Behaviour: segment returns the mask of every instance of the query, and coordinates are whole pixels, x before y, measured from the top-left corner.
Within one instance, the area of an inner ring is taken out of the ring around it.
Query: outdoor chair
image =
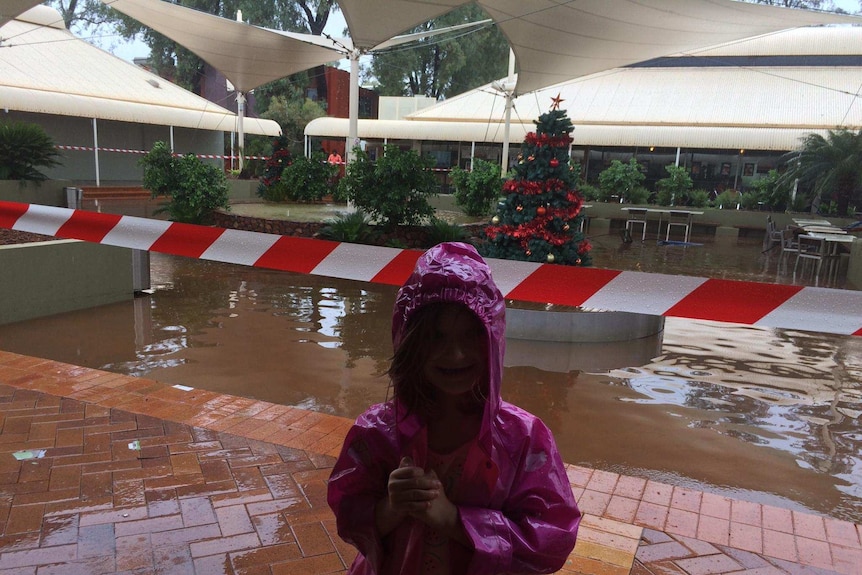
[[[783,241],[783,230],[778,230],[775,222],[771,215],[767,215],[767,219],[766,234],[764,240],[764,250],[770,249],[775,245],[782,245]]]
[[[628,216],[626,223],[626,229],[629,234],[629,237],[635,225],[642,225],[642,241],[645,240],[646,229],[647,225],[647,214],[648,210],[645,208],[630,208],[627,210]]]
[[[817,286],[819,281],[819,277],[823,262],[826,257],[826,242],[821,238],[817,238],[806,235],[800,235],[798,238],[798,251],[793,273],[793,278],[795,283],[797,269],[802,261],[803,263],[803,272],[807,261],[811,261],[815,268],[814,272],[815,286]]]
[[[669,241],[669,237],[671,232],[671,228],[675,226],[678,227],[682,227],[684,231],[684,241],[688,243],[690,235],[690,228],[691,216],[689,212],[683,211],[677,211],[671,210],[669,213],[668,222],[666,230],[666,241]]]

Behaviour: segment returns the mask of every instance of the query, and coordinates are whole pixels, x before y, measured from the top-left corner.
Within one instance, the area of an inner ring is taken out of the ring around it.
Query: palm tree
[[[41,167],[50,168],[61,164],[57,159],[60,155],[52,139],[39,125],[22,122],[0,122],[0,180],[27,180],[40,182],[46,180],[47,176],[37,169]]]
[[[829,131],[826,137],[819,134],[811,133],[804,137],[802,148],[785,156],[788,168],[782,176],[783,184],[788,185],[798,179],[800,185],[810,188],[816,196],[836,201],[839,215],[846,216],[851,202],[860,205],[859,201],[862,197],[862,131],[856,132],[844,129]]]

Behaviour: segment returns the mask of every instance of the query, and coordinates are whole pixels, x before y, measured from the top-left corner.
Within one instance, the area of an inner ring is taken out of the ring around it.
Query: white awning
[[[9,22],[0,29],[0,37],[4,38],[4,46],[0,51],[0,106],[11,110],[171,126],[206,130],[231,131],[235,129],[236,115],[139,67],[92,46],[62,28],[62,20],[57,23],[58,13],[53,8],[38,6],[17,20]],[[245,118],[245,130],[249,133],[271,136],[281,134],[278,122],[253,118]]]
[[[575,124],[574,145],[578,147],[672,147],[712,149],[740,149],[786,151],[798,148],[801,137],[814,132],[826,134],[826,129],[736,127],[674,126],[636,126],[624,124],[586,125]],[[503,143],[503,126],[499,124],[482,124],[474,122],[452,122],[359,120],[359,138],[369,140],[442,141],[472,143]],[[337,118],[318,118],[308,124],[304,135],[311,137],[342,139],[347,133],[349,120]],[[535,125],[513,124],[511,128],[511,143],[521,143],[529,131],[534,131]]]

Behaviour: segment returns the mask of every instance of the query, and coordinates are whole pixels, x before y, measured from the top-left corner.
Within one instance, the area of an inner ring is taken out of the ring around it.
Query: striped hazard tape
[[[116,148],[78,146],[66,145],[56,145],[55,147],[60,150],[79,151],[94,151],[120,153],[127,153],[145,155],[150,152],[146,150],[120,149]],[[236,159],[240,156],[230,155],[204,154],[193,154],[199,158],[208,159]],[[265,156],[242,156],[247,160],[268,160],[269,158]],[[175,156],[183,155],[176,153]]]
[[[842,334],[862,335],[862,292],[844,290],[565,266],[492,259],[488,261],[500,289],[508,299],[620,311]],[[407,278],[419,256],[419,251],[353,244],[210,227],[38,205],[0,201],[0,227],[58,237],[243,265],[398,286]]]

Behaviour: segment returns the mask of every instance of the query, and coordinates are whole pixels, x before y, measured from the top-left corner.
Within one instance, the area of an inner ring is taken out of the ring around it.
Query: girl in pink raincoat
[[[336,516],[339,535],[360,551],[349,571],[353,574],[438,574],[548,573],[560,570],[574,546],[580,515],[552,434],[540,419],[500,398],[505,340],[505,302],[484,261],[471,245],[445,242],[425,252],[396,297],[392,327],[394,355],[389,371],[395,399],[370,408],[358,418],[348,434],[329,481],[328,502]]]

